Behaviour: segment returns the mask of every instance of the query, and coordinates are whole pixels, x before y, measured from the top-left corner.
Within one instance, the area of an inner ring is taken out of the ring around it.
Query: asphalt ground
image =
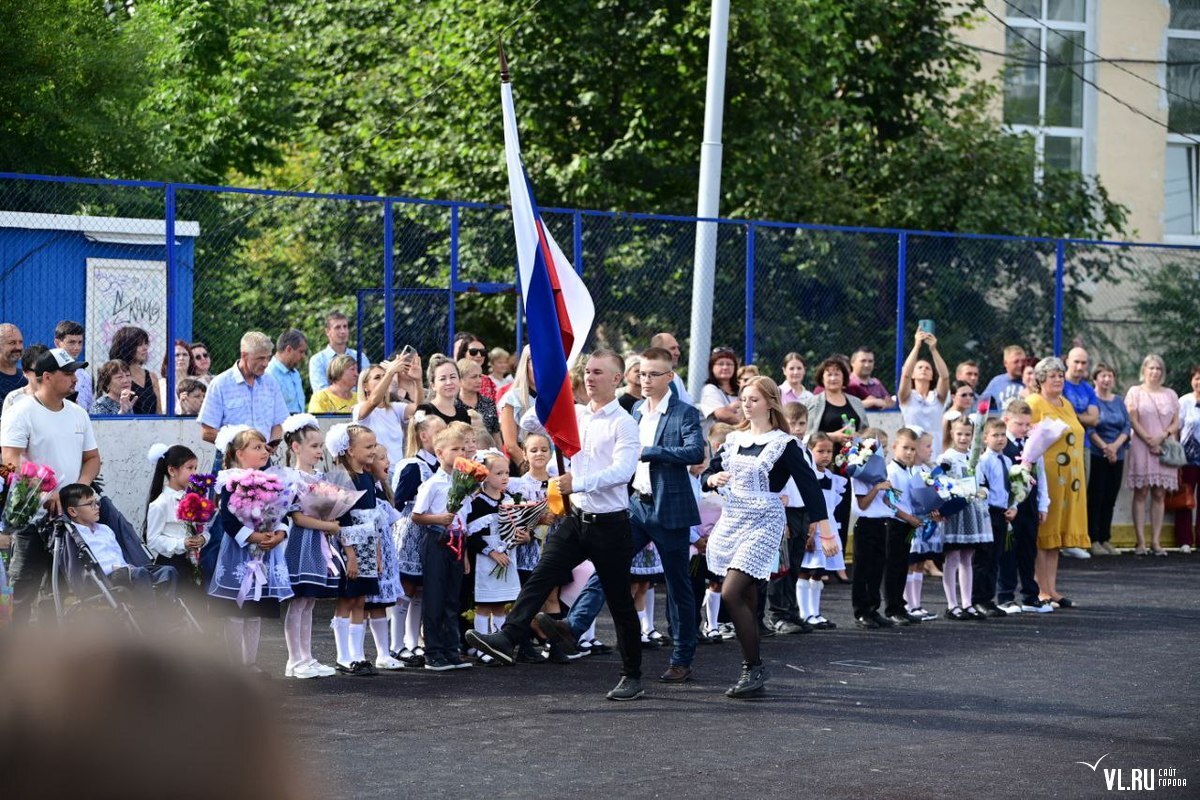
[[[439,673],[407,671],[375,677],[272,681],[292,753],[304,762],[316,796],[337,798],[446,797],[764,797],[779,795],[831,798],[1093,798],[1133,785],[1135,770],[1153,769],[1157,798],[1200,797],[1200,555],[1142,558],[1128,556],[1063,561],[1059,585],[1080,607],[980,622],[939,620],[904,629],[865,631],[853,627],[847,586],[832,586],[823,593],[823,612],[839,625],[838,630],[766,639],[762,653],[773,676],[762,699],[734,701],[722,694],[739,672],[740,654],[734,641],[699,648],[693,682],[669,687],[653,680],[668,665],[667,649],[645,651],[645,699],[617,704],[603,697],[619,676],[617,655],[589,656],[570,665],[517,665]],[[282,666],[286,658],[280,623],[265,624],[260,664]],[[330,609],[318,606],[314,647],[320,660],[333,664],[332,635],[324,632]],[[939,580],[926,578],[925,607],[940,613],[946,607]],[[615,641],[606,611],[600,619],[600,638]],[[1187,786],[1162,785],[1165,778],[1186,780]]]

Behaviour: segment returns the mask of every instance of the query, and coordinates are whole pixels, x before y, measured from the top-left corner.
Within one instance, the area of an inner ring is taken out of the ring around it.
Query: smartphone
[[[397,360],[403,363],[411,364],[414,356],[416,355],[416,350],[410,345],[404,345],[399,354]]]
[[[923,319],[918,321],[918,331],[930,334],[935,334],[935,322],[931,319]]]

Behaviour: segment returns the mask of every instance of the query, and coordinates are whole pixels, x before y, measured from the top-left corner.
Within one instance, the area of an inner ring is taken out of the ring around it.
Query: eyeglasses
[[[638,374],[641,379],[657,379],[669,375],[669,372],[659,371],[639,371]]]
[[[192,354],[195,359],[209,359],[209,352],[201,352],[196,352]]]
[[[95,508],[99,508],[101,504],[98,499],[92,501],[75,505],[74,508],[86,508],[90,507]]]
[[[467,351],[469,355],[476,356],[485,356],[487,352],[485,348],[481,348],[469,347]]]

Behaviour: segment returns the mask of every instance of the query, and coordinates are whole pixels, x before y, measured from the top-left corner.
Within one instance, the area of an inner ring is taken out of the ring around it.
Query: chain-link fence
[[[335,310],[347,315],[351,346],[376,362],[409,343],[424,354],[448,349],[456,331],[469,330],[488,345],[518,350],[524,338],[510,214],[501,206],[157,183],[66,179],[0,174],[0,320],[20,327],[26,344],[50,343],[59,320],[77,320],[87,329],[83,354],[95,376],[112,356],[135,361],[163,383],[164,398],[185,372],[170,369],[171,341],[204,342],[215,374],[236,362],[241,334],[260,329],[273,339],[291,327],[307,335],[310,354],[327,347],[326,317]],[[811,362],[866,346],[876,353],[876,375],[894,381],[920,319],[934,320],[941,350],[950,365],[973,358],[986,378],[1001,371],[1001,351],[1015,342],[1036,356],[1063,351],[1079,341],[1131,383],[1146,352],[1164,355],[1171,384],[1186,391],[1188,366],[1200,360],[1195,338],[1194,301],[1200,294],[1200,248],[864,229],[734,220],[704,225],[685,217],[546,209],[547,227],[584,278],[597,307],[590,343],[627,351],[643,349],[657,331],[673,332],[687,353],[696,235],[715,236],[716,263],[711,343],[732,348],[778,379],[784,355],[795,350]],[[146,330],[150,348],[112,348],[118,329],[132,326]]]

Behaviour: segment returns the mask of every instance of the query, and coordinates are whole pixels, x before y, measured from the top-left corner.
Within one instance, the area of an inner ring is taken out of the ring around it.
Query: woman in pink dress
[[[1180,424],[1178,397],[1172,389],[1163,385],[1166,365],[1158,355],[1150,354],[1143,360],[1141,368],[1142,383],[1129,389],[1126,395],[1126,405],[1130,415],[1134,435],[1130,447],[1126,480],[1127,486],[1134,491],[1132,514],[1137,541],[1135,555],[1147,555],[1144,527],[1146,500],[1150,495],[1150,516],[1153,554],[1157,556],[1167,555],[1161,543],[1166,491],[1177,489],[1178,468],[1163,466],[1159,460],[1164,440],[1178,435]]]

